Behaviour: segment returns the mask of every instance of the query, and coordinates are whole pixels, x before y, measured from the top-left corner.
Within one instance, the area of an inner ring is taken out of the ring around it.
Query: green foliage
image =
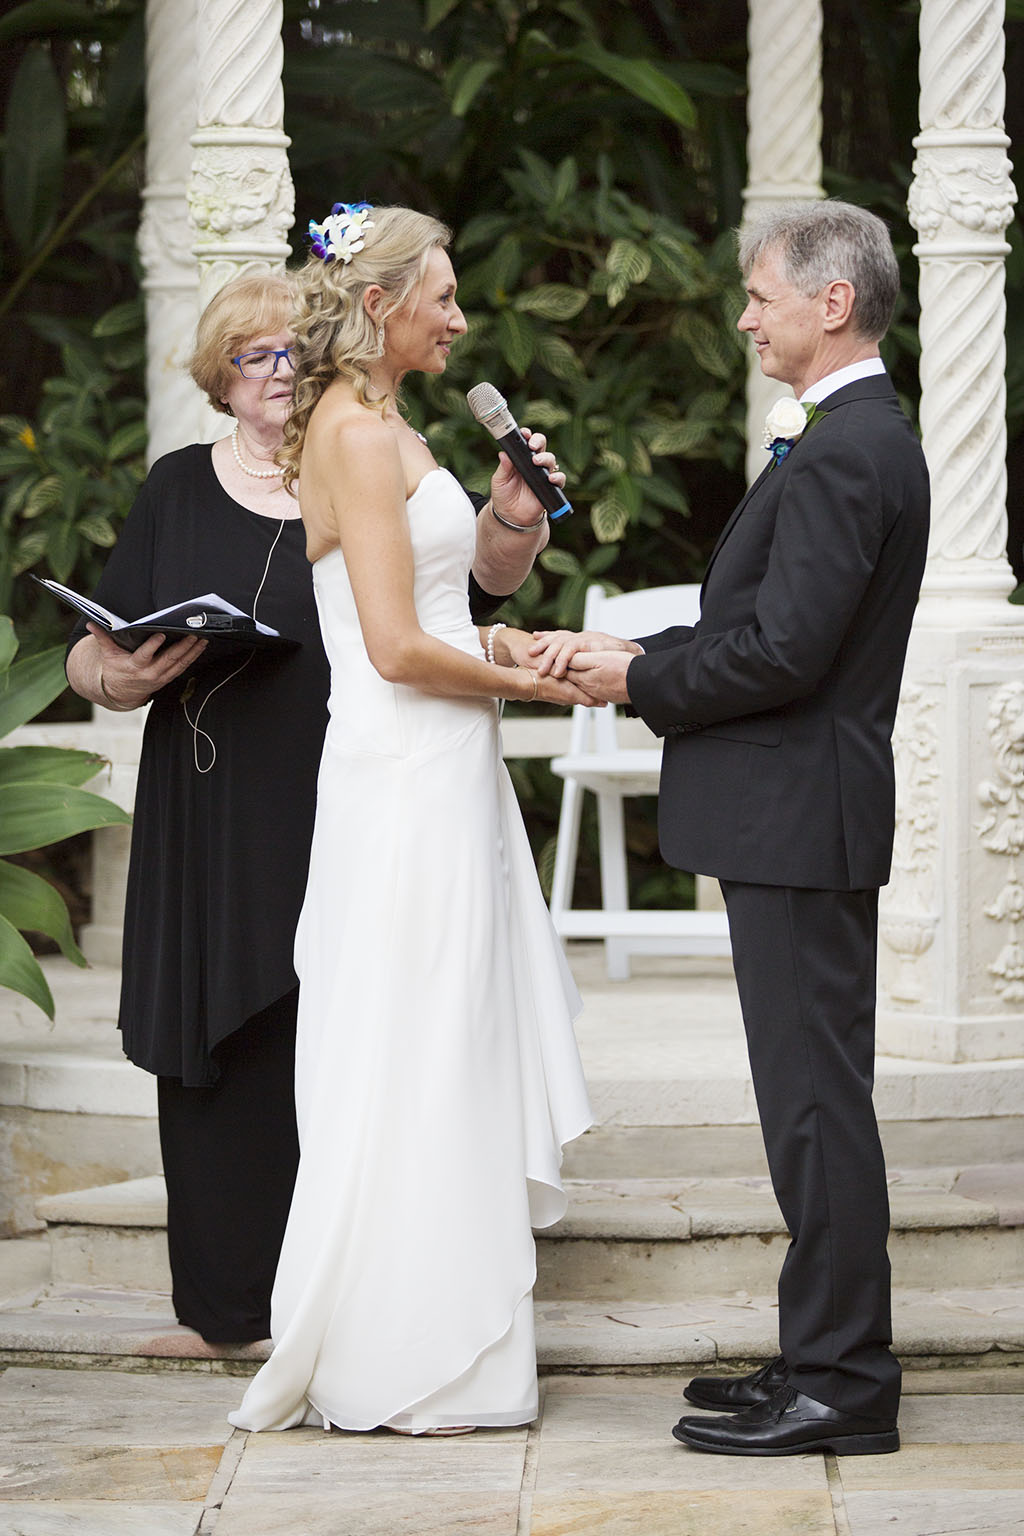
[[[62,749],[24,746],[0,748],[0,854],[19,854],[93,828],[131,821],[129,816],[112,802],[79,788],[104,766],[104,759],[88,753]],[[60,894],[38,874],[0,857],[0,985],[27,997],[53,1019],[54,1005],[49,986],[22,933],[39,932],[53,939],[65,956],[80,966],[86,963],[74,941],[67,909]],[[15,662],[18,644],[11,618],[0,615],[0,738],[33,718],[67,686],[63,669],[63,646]]]
[[[5,339],[0,371],[0,556],[0,611],[14,614],[28,648],[50,645],[67,627],[51,600],[15,578],[38,569],[86,590],[95,583],[104,549],[111,545],[140,479],[144,446],[143,321],[135,261],[144,77],[144,6],[141,0],[27,0],[8,9],[0,21],[7,87],[2,105],[2,210],[5,238],[0,241],[0,307]]]
[[[15,579],[31,569],[88,591],[95,584],[105,551],[114,544],[120,524],[144,476],[145,425],[143,401],[114,387],[125,369],[141,362],[141,304],[135,299],[103,315],[86,339],[72,332],[62,348],[63,374],[46,380],[36,421],[18,415],[0,416],[0,474],[6,482],[0,502],[0,611],[11,611]],[[49,614],[37,603],[33,605],[39,629]]]

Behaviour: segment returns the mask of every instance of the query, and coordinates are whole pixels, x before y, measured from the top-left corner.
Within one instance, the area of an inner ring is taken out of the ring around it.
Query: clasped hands
[[[509,638],[509,649],[515,664],[531,668],[550,684],[558,684],[578,695],[572,702],[583,702],[592,705],[629,703],[629,696],[626,684],[626,673],[633,656],[643,654],[642,648],[634,642],[600,632],[558,630],[554,631],[535,631],[532,636],[519,632]],[[540,689],[538,697],[545,698],[548,690]],[[551,702],[567,702],[564,696]]]

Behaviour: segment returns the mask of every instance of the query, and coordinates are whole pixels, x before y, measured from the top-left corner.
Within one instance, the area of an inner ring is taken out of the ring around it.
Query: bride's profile
[[[465,331],[444,225],[411,209],[339,204],[312,232],[312,254],[298,277],[294,404],[282,454],[287,482],[301,473],[301,505],[320,621],[331,668],[330,720],[322,759],[308,884],[294,949],[300,986],[295,1086],[301,1160],[271,1306],[274,1349],[230,1419],[247,1430],[302,1425],[437,1434],[529,1422],[538,1410],[531,1293],[536,1275],[533,1233],[562,1215],[561,1151],[592,1119],[571,1023],[580,1002],[543,901],[523,823],[501,755],[498,700],[517,699],[568,705],[585,698],[568,680],[541,676],[527,664],[532,637],[496,624],[479,630],[470,619],[466,586],[476,541],[474,506],[400,412],[399,385],[408,371],[443,372],[450,348]]]

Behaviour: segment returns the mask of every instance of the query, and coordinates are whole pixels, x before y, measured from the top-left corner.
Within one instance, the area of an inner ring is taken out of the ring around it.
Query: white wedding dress
[[[314,565],[315,592],[332,673],[331,714],[323,755],[307,892],[295,942],[300,994],[295,1086],[302,1158],[271,1304],[274,1353],[253,1380],[231,1423],[263,1431],[314,1423],[354,1430],[519,1424],[537,1416],[537,1389],[531,1294],[536,1272],[531,1226],[551,1225],[566,1209],[560,1177],[561,1148],[592,1122],[571,1022],[580,1002],[545,907],[515,796],[501,757],[497,703],[488,699],[441,698],[384,681],[368,660],[342,553],[334,549]],[[475,546],[475,516],[468,498],[447,471],[432,470],[408,500],[417,611],[423,630],[478,658],[481,642],[468,612],[467,583]]]

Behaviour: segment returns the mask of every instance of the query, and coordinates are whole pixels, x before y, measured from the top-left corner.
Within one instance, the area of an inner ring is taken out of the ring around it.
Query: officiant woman
[[[284,489],[276,459],[291,404],[291,281],[262,273],[235,279],[219,292],[201,316],[190,372],[215,409],[234,419],[229,436],[173,451],[152,466],[96,589],[95,599],[122,618],[136,618],[196,596],[214,592],[299,644],[291,650],[242,653],[221,660],[198,636],[163,645],[157,636],[129,654],[93,624],[76,626],[67,657],[68,682],[84,699],[118,712],[149,704],[139,768],[126,906],[119,1025],[126,1056],[157,1077],[159,1126],[168,1204],[167,1230],[175,1315],[211,1343],[245,1343],[270,1336],[270,1294],[299,1158],[292,1087],[297,986],[292,960],[293,935],[304,891],[326,714],[328,680],[297,498]],[[479,518],[470,594],[475,618],[483,623],[523,580],[548,535],[543,511],[506,459],[501,460]],[[537,462],[553,467],[542,435],[529,438]]]

